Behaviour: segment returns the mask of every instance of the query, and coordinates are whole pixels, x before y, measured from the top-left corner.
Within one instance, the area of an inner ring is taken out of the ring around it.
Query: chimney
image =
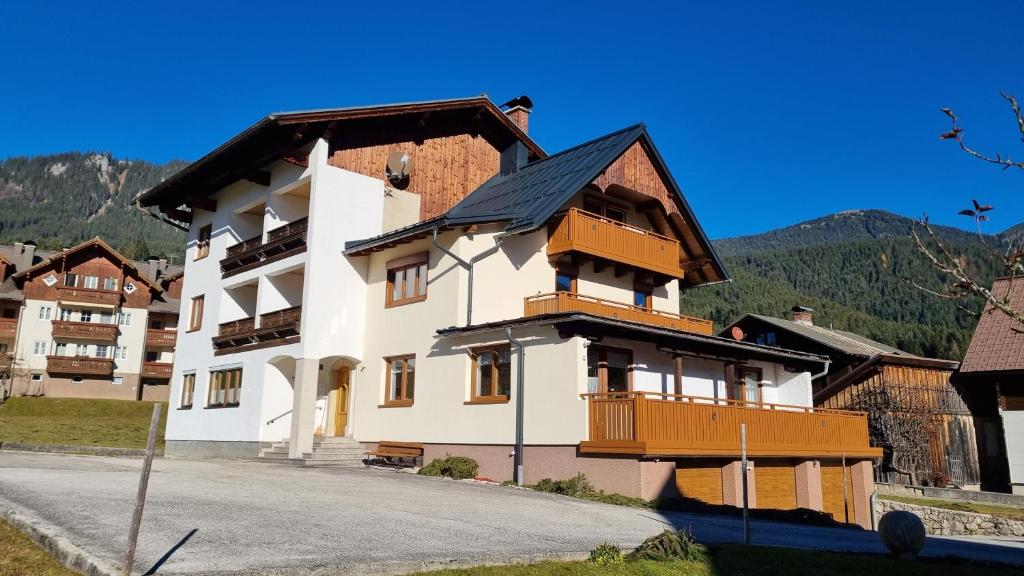
[[[509,101],[502,105],[508,118],[525,133],[528,133],[529,115],[532,110],[533,104],[531,100],[528,96],[523,95]]]
[[[161,274],[166,268],[166,260],[155,256],[150,256],[147,260],[146,267],[143,271],[149,280],[156,282],[160,278]]]
[[[500,174],[505,175],[511,174],[516,172],[528,163],[528,151],[525,145],[518,139],[500,153],[499,168]]]
[[[18,271],[24,270],[32,266],[34,262],[35,251],[36,247],[35,243],[30,240],[25,242],[14,242],[14,260],[12,263]]]
[[[813,326],[813,318],[814,310],[811,308],[797,305],[792,308],[793,317],[793,321],[799,324],[809,326]]]

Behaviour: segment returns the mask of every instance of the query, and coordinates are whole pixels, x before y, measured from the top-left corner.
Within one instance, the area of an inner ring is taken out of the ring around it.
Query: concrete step
[[[313,451],[314,453],[335,454],[362,454],[366,451],[360,446],[326,446],[322,447],[314,447]]]

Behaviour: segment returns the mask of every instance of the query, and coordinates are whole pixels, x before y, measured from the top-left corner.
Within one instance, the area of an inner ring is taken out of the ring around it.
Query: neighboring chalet
[[[962,394],[951,382],[951,376],[958,367],[958,362],[917,356],[854,333],[818,326],[813,323],[813,310],[799,306],[793,308],[793,321],[748,313],[721,332],[750,342],[827,356],[830,360],[828,370],[814,376],[814,406],[832,409],[864,408],[868,405],[900,406],[908,413],[900,418],[904,424],[911,421],[923,422],[928,436],[928,448],[902,455],[900,465],[894,465],[892,449],[887,446],[882,463],[875,468],[875,479],[880,482],[940,485],[952,484],[964,488],[978,489],[982,481],[978,461],[974,419]],[[881,435],[873,429],[873,441]],[[882,420],[873,418],[875,427]]]
[[[739,505],[743,473],[748,475],[754,507],[824,509],[839,520],[869,525],[873,459],[882,453],[870,446],[864,414],[811,408],[811,375],[825,369],[823,356],[715,337],[710,321],[678,315],[679,291],[728,279],[727,273],[643,125],[631,126],[549,156],[526,133],[531,103],[523,96],[500,109],[485,96],[420,103],[273,114],[141,196],[139,203],[190,226],[178,354],[166,437],[168,454],[283,457],[309,465],[344,461],[346,450],[382,449],[394,442],[411,443],[427,461],[450,454],[475,458],[487,478],[532,482],[584,473],[601,490],[648,498],[680,494],[718,504]],[[752,466],[744,473],[739,465],[741,424],[746,424]]]
[[[156,258],[144,262],[130,261],[98,238],[61,251],[39,251],[33,243],[16,243],[12,246],[0,246],[0,354],[4,360],[0,372],[5,394],[124,399],[167,400],[173,361],[183,269]]]
[[[979,448],[984,472],[996,489],[1024,495],[1024,326],[988,304],[981,316],[957,376],[959,382],[971,401],[980,434]],[[998,299],[1004,299],[1011,308],[1018,311],[1024,310],[1024,278],[1000,278],[993,283],[992,292]]]

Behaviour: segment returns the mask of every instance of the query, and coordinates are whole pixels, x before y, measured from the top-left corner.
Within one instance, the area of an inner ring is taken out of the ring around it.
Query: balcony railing
[[[881,457],[881,449],[870,447],[867,417],[864,413],[793,406],[754,403],[658,393],[626,392],[582,395],[588,400],[589,422],[588,439],[580,444],[580,451],[587,453],[634,454],[653,456],[713,456],[734,457],[740,454],[740,424],[746,424],[747,452],[751,457],[828,457],[832,456]]]
[[[0,336],[11,336],[17,333],[18,319],[14,318],[0,318]]]
[[[255,318],[250,317],[220,324],[218,328],[218,337],[224,338],[229,337],[234,337],[251,334],[253,332],[255,324]]]
[[[173,367],[172,363],[149,361],[143,362],[141,375],[144,377],[157,378],[171,378]]]
[[[47,372],[57,374],[86,375],[109,375],[113,373],[113,360],[102,358],[59,356],[47,356]]]
[[[219,325],[218,335],[213,338],[213,347],[221,354],[257,346],[262,347],[286,344],[296,342],[299,338],[301,315],[301,305],[260,315],[258,328],[254,318],[247,318],[226,323]]]
[[[226,252],[226,256],[220,263],[223,276],[227,276],[255,268],[270,260],[301,252],[306,248],[306,239],[308,228],[308,218],[303,218],[268,231],[267,240],[264,244],[261,236],[252,238],[238,243],[228,248]]]
[[[678,241],[661,235],[575,208],[570,208],[555,225],[549,236],[547,252],[549,256],[570,252],[576,252],[677,278],[684,276],[680,261],[680,246]]]
[[[300,324],[302,307],[301,305],[264,314],[260,316],[260,325],[258,330],[261,332],[267,330],[291,330],[297,332]]]
[[[149,346],[160,346],[171,347],[175,346],[176,342],[177,330],[149,329],[146,336],[146,344]]]
[[[58,300],[62,302],[71,302],[89,304],[95,304],[115,306],[119,304],[121,299],[121,293],[117,291],[89,288],[80,288],[74,287],[62,286],[57,288],[57,292]]]
[[[56,339],[70,339],[91,340],[107,342],[113,342],[117,339],[118,328],[116,324],[105,324],[86,322],[79,322],[59,320],[53,320],[51,330],[52,336]]]
[[[542,314],[576,312],[584,313],[647,325],[705,335],[713,335],[713,323],[709,320],[683,316],[676,314],[649,309],[627,304],[577,294],[570,292],[556,292],[527,297],[524,300],[524,315],[528,317]]]

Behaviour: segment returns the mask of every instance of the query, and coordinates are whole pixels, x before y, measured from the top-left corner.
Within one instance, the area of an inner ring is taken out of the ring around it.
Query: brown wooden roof
[[[981,316],[960,369],[961,373],[1016,371],[1024,371],[1024,326],[988,304]],[[1024,310],[1024,278],[1001,278],[994,282],[992,292],[998,299],[1006,298],[1008,306],[1016,310]]]

